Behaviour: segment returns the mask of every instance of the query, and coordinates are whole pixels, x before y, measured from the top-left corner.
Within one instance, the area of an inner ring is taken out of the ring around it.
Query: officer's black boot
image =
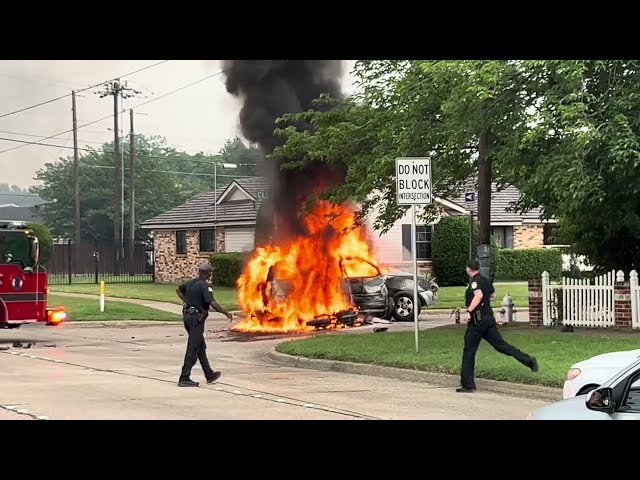
[[[218,380],[221,376],[221,372],[217,371],[215,371],[211,377],[207,378],[207,382],[208,384],[212,384]]]
[[[188,378],[183,378],[181,377],[178,382],[178,386],[183,387],[198,387],[199,383],[194,381],[187,377]]]

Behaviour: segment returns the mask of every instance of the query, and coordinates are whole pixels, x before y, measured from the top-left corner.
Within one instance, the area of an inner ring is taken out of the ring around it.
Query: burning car
[[[404,273],[391,273],[386,276],[385,285],[388,291],[388,295],[393,299],[394,306],[392,314],[393,318],[398,321],[413,321],[414,309],[413,280],[413,275]],[[418,296],[419,300],[418,311],[418,315],[420,315],[421,310],[430,306],[437,300],[439,287],[434,279],[427,277],[418,277]]]
[[[413,321],[413,275],[399,272],[391,274],[384,274],[377,265],[365,259],[346,258],[340,260],[339,265],[343,276],[340,279],[340,287],[352,308],[339,313],[343,315],[353,310],[362,314],[387,320],[394,319],[398,321]],[[275,278],[276,267],[271,267],[263,291],[265,305],[281,302],[285,302],[294,290],[293,281]],[[418,294],[420,302],[418,309],[418,316],[422,308],[426,308],[433,304],[437,297],[438,286],[433,279],[423,278],[419,279]],[[370,265],[378,274],[368,276],[349,276],[344,261],[361,261]],[[318,318],[314,318],[306,325],[324,325],[323,321],[318,322]],[[350,324],[339,315],[335,317],[340,323]],[[322,318],[331,316],[323,315]]]

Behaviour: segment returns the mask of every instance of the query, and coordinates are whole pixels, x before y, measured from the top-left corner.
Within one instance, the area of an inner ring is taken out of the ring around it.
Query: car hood
[[[598,355],[577,363],[572,366],[572,368],[578,368],[582,370],[603,369],[620,369],[637,360],[640,356],[640,349],[636,349],[636,350],[613,352]]]
[[[611,416],[607,413],[594,411],[587,408],[585,404],[588,395],[582,395],[569,399],[560,401],[541,408],[533,412],[532,417],[533,420],[612,420]]]

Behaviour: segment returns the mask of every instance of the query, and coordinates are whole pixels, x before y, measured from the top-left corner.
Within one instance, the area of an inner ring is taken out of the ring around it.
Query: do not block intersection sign
[[[397,205],[411,205],[411,238],[413,265],[413,304],[412,311],[414,318],[415,342],[415,351],[419,354],[419,311],[415,306],[419,305],[418,288],[418,266],[416,242],[416,206],[432,204],[432,190],[431,167],[429,158],[396,158],[396,185]]]
[[[432,203],[432,188],[430,158],[396,158],[396,183],[397,205],[426,205]]]

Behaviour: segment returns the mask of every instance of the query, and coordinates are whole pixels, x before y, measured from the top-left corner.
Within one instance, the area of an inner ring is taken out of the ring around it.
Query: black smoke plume
[[[243,136],[252,143],[256,143],[268,157],[284,140],[274,135],[277,119],[288,113],[297,113],[311,109],[313,102],[325,93],[334,98],[342,98],[340,83],[342,72],[342,61],[336,60],[225,60],[223,66],[227,91],[240,99],[243,104],[240,114],[240,125]],[[281,171],[280,167],[285,160],[275,160],[267,158],[266,170],[271,184],[271,211],[267,216],[275,219],[277,229],[270,235],[276,243],[305,233],[298,217],[302,204],[315,189],[329,186],[344,180],[344,169],[335,167],[330,170],[324,165],[314,165],[303,170]]]

